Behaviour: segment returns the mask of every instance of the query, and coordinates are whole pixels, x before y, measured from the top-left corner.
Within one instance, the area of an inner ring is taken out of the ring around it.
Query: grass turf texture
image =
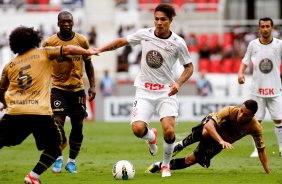
[[[233,150],[224,150],[211,161],[211,165],[209,169],[205,169],[198,165],[195,165],[182,170],[172,171],[172,177],[166,178],[161,178],[160,173],[152,174],[144,174],[145,169],[152,163],[162,159],[162,131],[159,123],[152,123],[151,126],[157,128],[159,132],[158,137],[159,153],[154,158],[149,154],[147,146],[143,140],[137,138],[132,134],[131,129],[128,123],[108,123],[97,122],[93,123],[84,123],[84,136],[83,145],[80,154],[77,159],[77,164],[78,174],[68,174],[64,168],[61,174],[53,174],[50,168],[41,175],[42,184],[106,184],[119,183],[150,184],[163,183],[170,184],[174,183],[221,184],[234,184],[232,183],[257,184],[281,184],[282,180],[281,176],[282,172],[281,166],[282,158],[278,156],[278,147],[272,123],[267,122],[263,123],[263,132],[268,156],[272,173],[271,175],[265,174],[258,158],[250,158],[249,156],[253,150],[252,141],[250,135],[235,143]],[[19,183],[23,183],[23,179],[28,172],[32,169],[39,158],[40,152],[36,149],[33,137],[31,136],[20,145],[13,147],[5,147],[0,150],[0,184]],[[113,178],[111,171],[114,164],[120,160],[130,160],[134,165],[136,170],[135,179],[126,181],[118,181]],[[196,123],[180,123],[175,127],[177,141],[184,137]],[[175,157],[182,157],[193,150],[197,144],[192,144]],[[65,164],[68,157],[69,146],[63,152]],[[70,129],[70,123],[66,123],[65,128],[68,137]]]

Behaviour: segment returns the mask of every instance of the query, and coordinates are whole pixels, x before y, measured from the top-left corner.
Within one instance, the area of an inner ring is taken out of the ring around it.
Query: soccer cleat
[[[172,157],[176,156],[179,152],[183,150],[183,148],[184,148],[180,142],[176,142],[178,143],[175,143],[173,152]]]
[[[34,178],[30,176],[30,173],[28,173],[24,179],[24,183],[27,184],[41,184],[41,182],[38,178]]]
[[[157,140],[156,141],[157,137],[157,130],[154,128],[150,129],[153,131],[155,135],[155,139],[151,142],[148,142],[148,146],[150,154],[153,156],[155,156],[156,155],[158,151]]]
[[[171,172],[169,168],[166,166],[162,166],[161,169],[162,177],[170,177],[171,176]]]
[[[250,157],[258,157],[258,151],[256,150],[254,150],[252,154],[251,153]]]
[[[160,167],[160,162],[156,162],[154,163],[147,168],[145,172],[146,173],[154,173],[159,172],[161,168]]]
[[[57,159],[54,163],[54,165],[52,169],[52,172],[55,173],[61,173],[63,164],[63,160],[61,159]]]
[[[77,173],[76,166],[74,162],[68,162],[65,167],[65,168],[68,172],[72,174],[76,174]]]

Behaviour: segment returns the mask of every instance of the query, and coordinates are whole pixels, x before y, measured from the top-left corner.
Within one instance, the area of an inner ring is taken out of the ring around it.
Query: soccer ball
[[[135,174],[135,170],[133,164],[130,162],[126,160],[121,160],[119,161],[115,164],[114,165],[112,171],[113,177],[117,180],[126,180],[133,179]]]

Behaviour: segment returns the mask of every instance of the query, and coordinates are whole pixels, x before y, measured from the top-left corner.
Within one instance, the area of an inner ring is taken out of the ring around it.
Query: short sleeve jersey
[[[188,49],[184,40],[179,36],[172,31],[171,34],[168,38],[164,39],[158,37],[154,34],[155,28],[147,28],[145,29],[141,29],[127,37],[128,42],[133,46],[141,44],[142,48],[141,65],[141,69],[135,80],[134,85],[140,88],[153,90],[168,91],[169,89],[169,84],[174,81],[173,78],[172,68],[178,59],[181,65],[185,65],[192,62]]]
[[[281,63],[282,47],[282,41],[278,39],[273,38],[272,42],[266,45],[262,44],[257,38],[249,43],[247,50],[242,62],[248,66],[249,66],[251,61],[253,65],[253,75],[251,87],[251,93],[256,96],[263,97],[272,97],[280,95],[282,90],[281,88],[280,67]]]
[[[90,60],[92,56],[73,55],[71,56],[66,56],[58,58],[58,60],[52,63],[52,88],[57,88],[63,90],[76,92],[77,91],[84,89],[83,81],[82,76],[83,78],[83,61]],[[85,49],[89,49],[89,43],[86,37],[78,33],[75,33],[72,38],[66,40],[62,38],[57,34],[55,34],[43,41],[42,45],[43,47],[50,46],[70,45],[74,45],[79,46]]]
[[[228,142],[233,143],[238,140],[246,136],[247,135],[251,135],[255,141],[258,149],[263,148],[264,148],[264,142],[262,136],[262,128],[260,124],[254,116],[250,122],[241,123],[243,122],[237,122],[237,115],[240,109],[240,107],[234,106],[227,106],[218,111],[218,113],[212,113],[208,115],[216,122],[217,127],[216,127],[218,132],[223,139],[224,140]]]
[[[19,55],[6,64],[3,70],[1,81],[5,82],[9,81],[9,85],[7,89],[0,89],[3,90],[7,90],[5,94],[5,99],[7,106],[7,114],[16,115],[30,114],[31,115],[51,115],[52,113],[50,102],[50,93],[51,71],[51,64],[53,61],[52,59],[61,55],[60,48],[62,47],[48,47],[40,49],[32,49],[24,54]]]

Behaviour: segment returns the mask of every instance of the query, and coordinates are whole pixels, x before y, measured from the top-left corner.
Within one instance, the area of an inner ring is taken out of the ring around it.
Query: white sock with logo
[[[172,160],[172,155],[174,146],[174,142],[170,144],[168,144],[164,139],[163,144],[163,159],[162,166],[167,166],[169,169],[169,165],[171,158]]]

